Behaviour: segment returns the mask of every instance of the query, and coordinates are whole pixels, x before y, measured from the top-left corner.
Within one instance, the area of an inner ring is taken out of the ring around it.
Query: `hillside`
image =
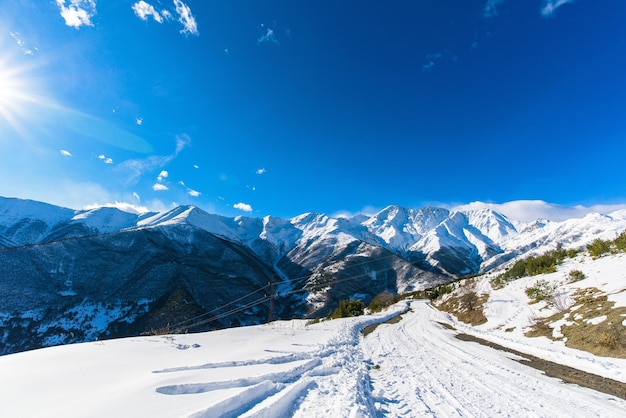
[[[352,416],[534,416],[621,417],[626,406],[626,393],[611,395],[559,381],[525,365],[523,356],[549,360],[612,380],[613,388],[626,387],[626,359],[600,356],[566,346],[562,341],[524,335],[534,319],[548,315],[545,303],[531,303],[524,290],[540,279],[561,283],[573,268],[582,270],[587,278],[558,288],[570,296],[578,289],[595,287],[622,308],[626,286],[622,269],[625,254],[617,254],[595,259],[582,253],[562,264],[556,273],[513,281],[501,289],[490,287],[491,274],[472,281],[475,289],[489,294],[484,310],[488,322],[475,327],[461,322],[451,315],[433,308],[426,300],[403,301],[378,314],[310,323],[303,320],[280,321],[269,324],[194,334],[139,337],[54,347],[0,357],[0,402],[9,416],[188,416],[305,417]],[[456,338],[459,333],[478,336],[520,353],[514,354]],[[593,312],[576,320],[596,324],[602,323]],[[365,337],[359,333],[366,325],[382,324]],[[400,320],[383,323],[393,317]]]
[[[538,221],[527,224],[511,220],[492,210],[451,211],[443,208],[408,209],[392,205],[373,215],[341,218],[310,212],[289,219],[218,216],[192,206],[181,206],[159,213],[131,213],[108,207],[85,210],[73,210],[27,200],[0,198],[0,315],[0,355],[53,345],[162,332],[199,332],[235,326],[258,324],[277,318],[323,318],[344,299],[359,299],[367,305],[381,292],[399,294],[422,290],[468,275],[489,272],[509,262],[558,247],[569,249],[581,248],[596,238],[611,239],[626,228],[626,211],[592,215],[560,222]]]

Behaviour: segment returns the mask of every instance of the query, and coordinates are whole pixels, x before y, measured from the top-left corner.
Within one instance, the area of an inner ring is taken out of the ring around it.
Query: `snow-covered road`
[[[544,376],[541,372],[516,362],[514,355],[455,338],[456,334],[438,323],[454,321],[446,314],[436,310],[426,301],[412,301],[408,313],[406,302],[401,302],[382,313],[309,324],[305,320],[279,321],[265,325],[237,328],[198,334],[139,337],[62,346],[0,357],[0,415],[10,417],[136,417],[333,417],[493,417],[497,416],[550,417],[624,417],[626,401]],[[402,319],[396,324],[382,324],[372,333],[364,338],[360,332],[365,326],[383,322],[403,312]]]
[[[564,383],[557,379],[546,377],[541,372],[516,362],[514,355],[455,338],[455,332],[448,330],[437,322],[445,320],[445,315],[431,307],[426,301],[416,301],[411,304],[412,312],[406,314],[398,324],[382,324],[374,332],[363,339],[362,345],[365,359],[371,362],[370,378],[375,409],[382,416],[468,416],[483,417],[504,416],[583,417],[600,416],[605,417],[622,416],[626,413],[624,401],[587,389]]]

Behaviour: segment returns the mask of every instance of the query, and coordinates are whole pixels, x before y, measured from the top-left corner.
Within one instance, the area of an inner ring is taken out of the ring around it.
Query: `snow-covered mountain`
[[[200,330],[263,322],[271,317],[324,316],[343,299],[358,298],[367,303],[380,292],[402,293],[453,280],[457,276],[487,271],[515,258],[557,247],[580,247],[599,237],[607,240],[626,228],[626,211],[606,215],[594,214],[562,222],[538,221],[527,224],[517,222],[491,210],[453,211],[441,208],[407,209],[393,205],[374,215],[349,218],[334,218],[324,214],[308,213],[289,219],[218,216],[192,206],[182,206],[160,213],[135,214],[108,207],[88,210],[74,210],[26,200],[0,197],[0,335],[3,353],[65,342],[91,340],[108,336],[133,335],[152,330],[171,327],[184,330]],[[191,319],[204,314],[202,324]]]

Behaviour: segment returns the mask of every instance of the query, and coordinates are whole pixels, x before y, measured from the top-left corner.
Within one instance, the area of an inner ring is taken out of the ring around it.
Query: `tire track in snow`
[[[384,416],[472,416],[483,417],[515,415],[520,416],[566,416],[579,417],[600,416],[609,417],[622,415],[623,411],[606,396],[545,377],[539,372],[516,363],[507,354],[466,342],[455,341],[454,333],[435,323],[434,319],[443,317],[423,301],[413,302],[414,313],[409,314],[398,324],[381,326],[363,341],[363,348],[366,356],[374,366],[370,372],[377,413]]]

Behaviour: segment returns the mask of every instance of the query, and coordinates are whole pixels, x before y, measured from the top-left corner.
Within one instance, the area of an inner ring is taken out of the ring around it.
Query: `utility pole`
[[[274,307],[275,287],[275,282],[274,277],[272,274],[270,281],[270,301],[268,317],[268,323],[272,322],[274,319]]]

